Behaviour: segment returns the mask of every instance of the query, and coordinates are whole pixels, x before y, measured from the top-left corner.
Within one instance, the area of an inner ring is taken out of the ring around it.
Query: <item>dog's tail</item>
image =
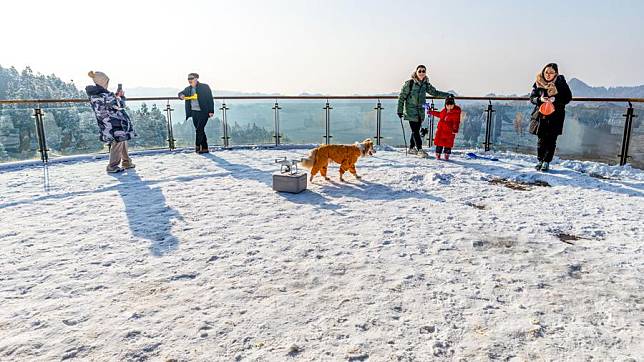
[[[311,169],[315,163],[316,158],[318,149],[316,148],[310,151],[308,158],[302,158],[301,162],[300,163],[301,166],[307,169]]]

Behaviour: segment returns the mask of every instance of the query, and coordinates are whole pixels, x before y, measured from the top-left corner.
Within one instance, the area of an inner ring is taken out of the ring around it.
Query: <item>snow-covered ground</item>
[[[532,170],[533,157],[498,153],[499,161],[469,159],[458,153],[451,162],[413,158],[394,151],[383,151],[358,163],[361,182],[347,175],[347,183],[338,183],[337,167],[331,168],[331,183],[318,178],[303,194],[277,194],[270,187],[277,156],[302,157],[306,150],[235,150],[215,152],[205,156],[179,152],[134,156],[138,169],[114,176],[104,173],[106,160],[80,160],[48,166],[48,173],[36,166],[0,169],[0,360],[151,360],[204,361],[237,360],[279,361],[288,360],[414,361],[441,360],[641,360],[644,352],[644,172],[634,169],[571,161],[555,163],[553,171],[545,175]]]

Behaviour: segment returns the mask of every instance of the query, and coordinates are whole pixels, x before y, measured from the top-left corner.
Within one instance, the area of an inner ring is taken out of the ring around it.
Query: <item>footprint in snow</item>
[[[414,175],[409,178],[409,181],[414,182],[420,182],[424,180],[424,176],[422,175]]]
[[[451,174],[445,174],[435,173],[437,174],[433,174],[432,179],[433,182],[438,183],[444,185],[449,185],[455,177]]]

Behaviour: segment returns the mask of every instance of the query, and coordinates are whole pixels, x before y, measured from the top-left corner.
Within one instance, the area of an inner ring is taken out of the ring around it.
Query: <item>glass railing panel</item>
[[[369,138],[375,142],[376,130],[376,110],[377,100],[364,100],[360,99],[356,100],[348,100],[341,99],[337,100],[330,100],[330,104],[333,108],[330,114],[330,122],[331,128],[330,132],[333,137],[330,143],[339,144],[351,144],[362,141]]]
[[[635,167],[642,169],[644,169],[644,104],[636,104],[634,111],[635,117],[633,120],[629,150],[629,155],[632,157],[627,161]]]
[[[251,145],[274,144],[274,127],[272,106],[275,101],[269,100],[245,100],[229,99],[224,101],[228,107],[227,114],[228,135],[230,138],[229,143],[231,146],[238,145]]]
[[[279,112],[281,141],[282,144],[321,144],[325,142],[325,113],[324,108],[326,101],[321,99],[319,100],[293,99],[281,99],[277,101],[281,109]]]
[[[23,160],[38,159],[40,158],[35,120],[34,117],[34,105],[24,104],[12,104],[10,105],[0,105],[0,162],[6,162]]]
[[[96,118],[89,102],[85,103],[50,103],[41,105],[43,114],[43,122],[48,149],[48,154],[49,158],[73,155],[89,154],[103,152],[107,152],[107,148],[99,139],[99,130]]]
[[[494,111],[491,136],[492,149],[497,150],[520,152],[532,154],[536,153],[537,137],[528,132],[528,128],[532,111],[535,106],[527,101],[492,101]]]

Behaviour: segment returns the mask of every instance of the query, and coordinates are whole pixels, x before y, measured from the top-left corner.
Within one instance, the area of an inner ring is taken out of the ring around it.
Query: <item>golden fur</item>
[[[373,143],[370,138],[365,141],[351,145],[323,145],[316,148],[311,151],[308,158],[303,159],[301,163],[302,166],[311,170],[310,179],[312,181],[314,176],[319,172],[327,180],[331,179],[327,175],[327,167],[330,159],[339,165],[340,180],[343,181],[343,174],[348,171],[352,173],[356,178],[360,178],[356,171],[355,164],[360,157],[365,156],[371,156],[376,152],[373,147]]]

